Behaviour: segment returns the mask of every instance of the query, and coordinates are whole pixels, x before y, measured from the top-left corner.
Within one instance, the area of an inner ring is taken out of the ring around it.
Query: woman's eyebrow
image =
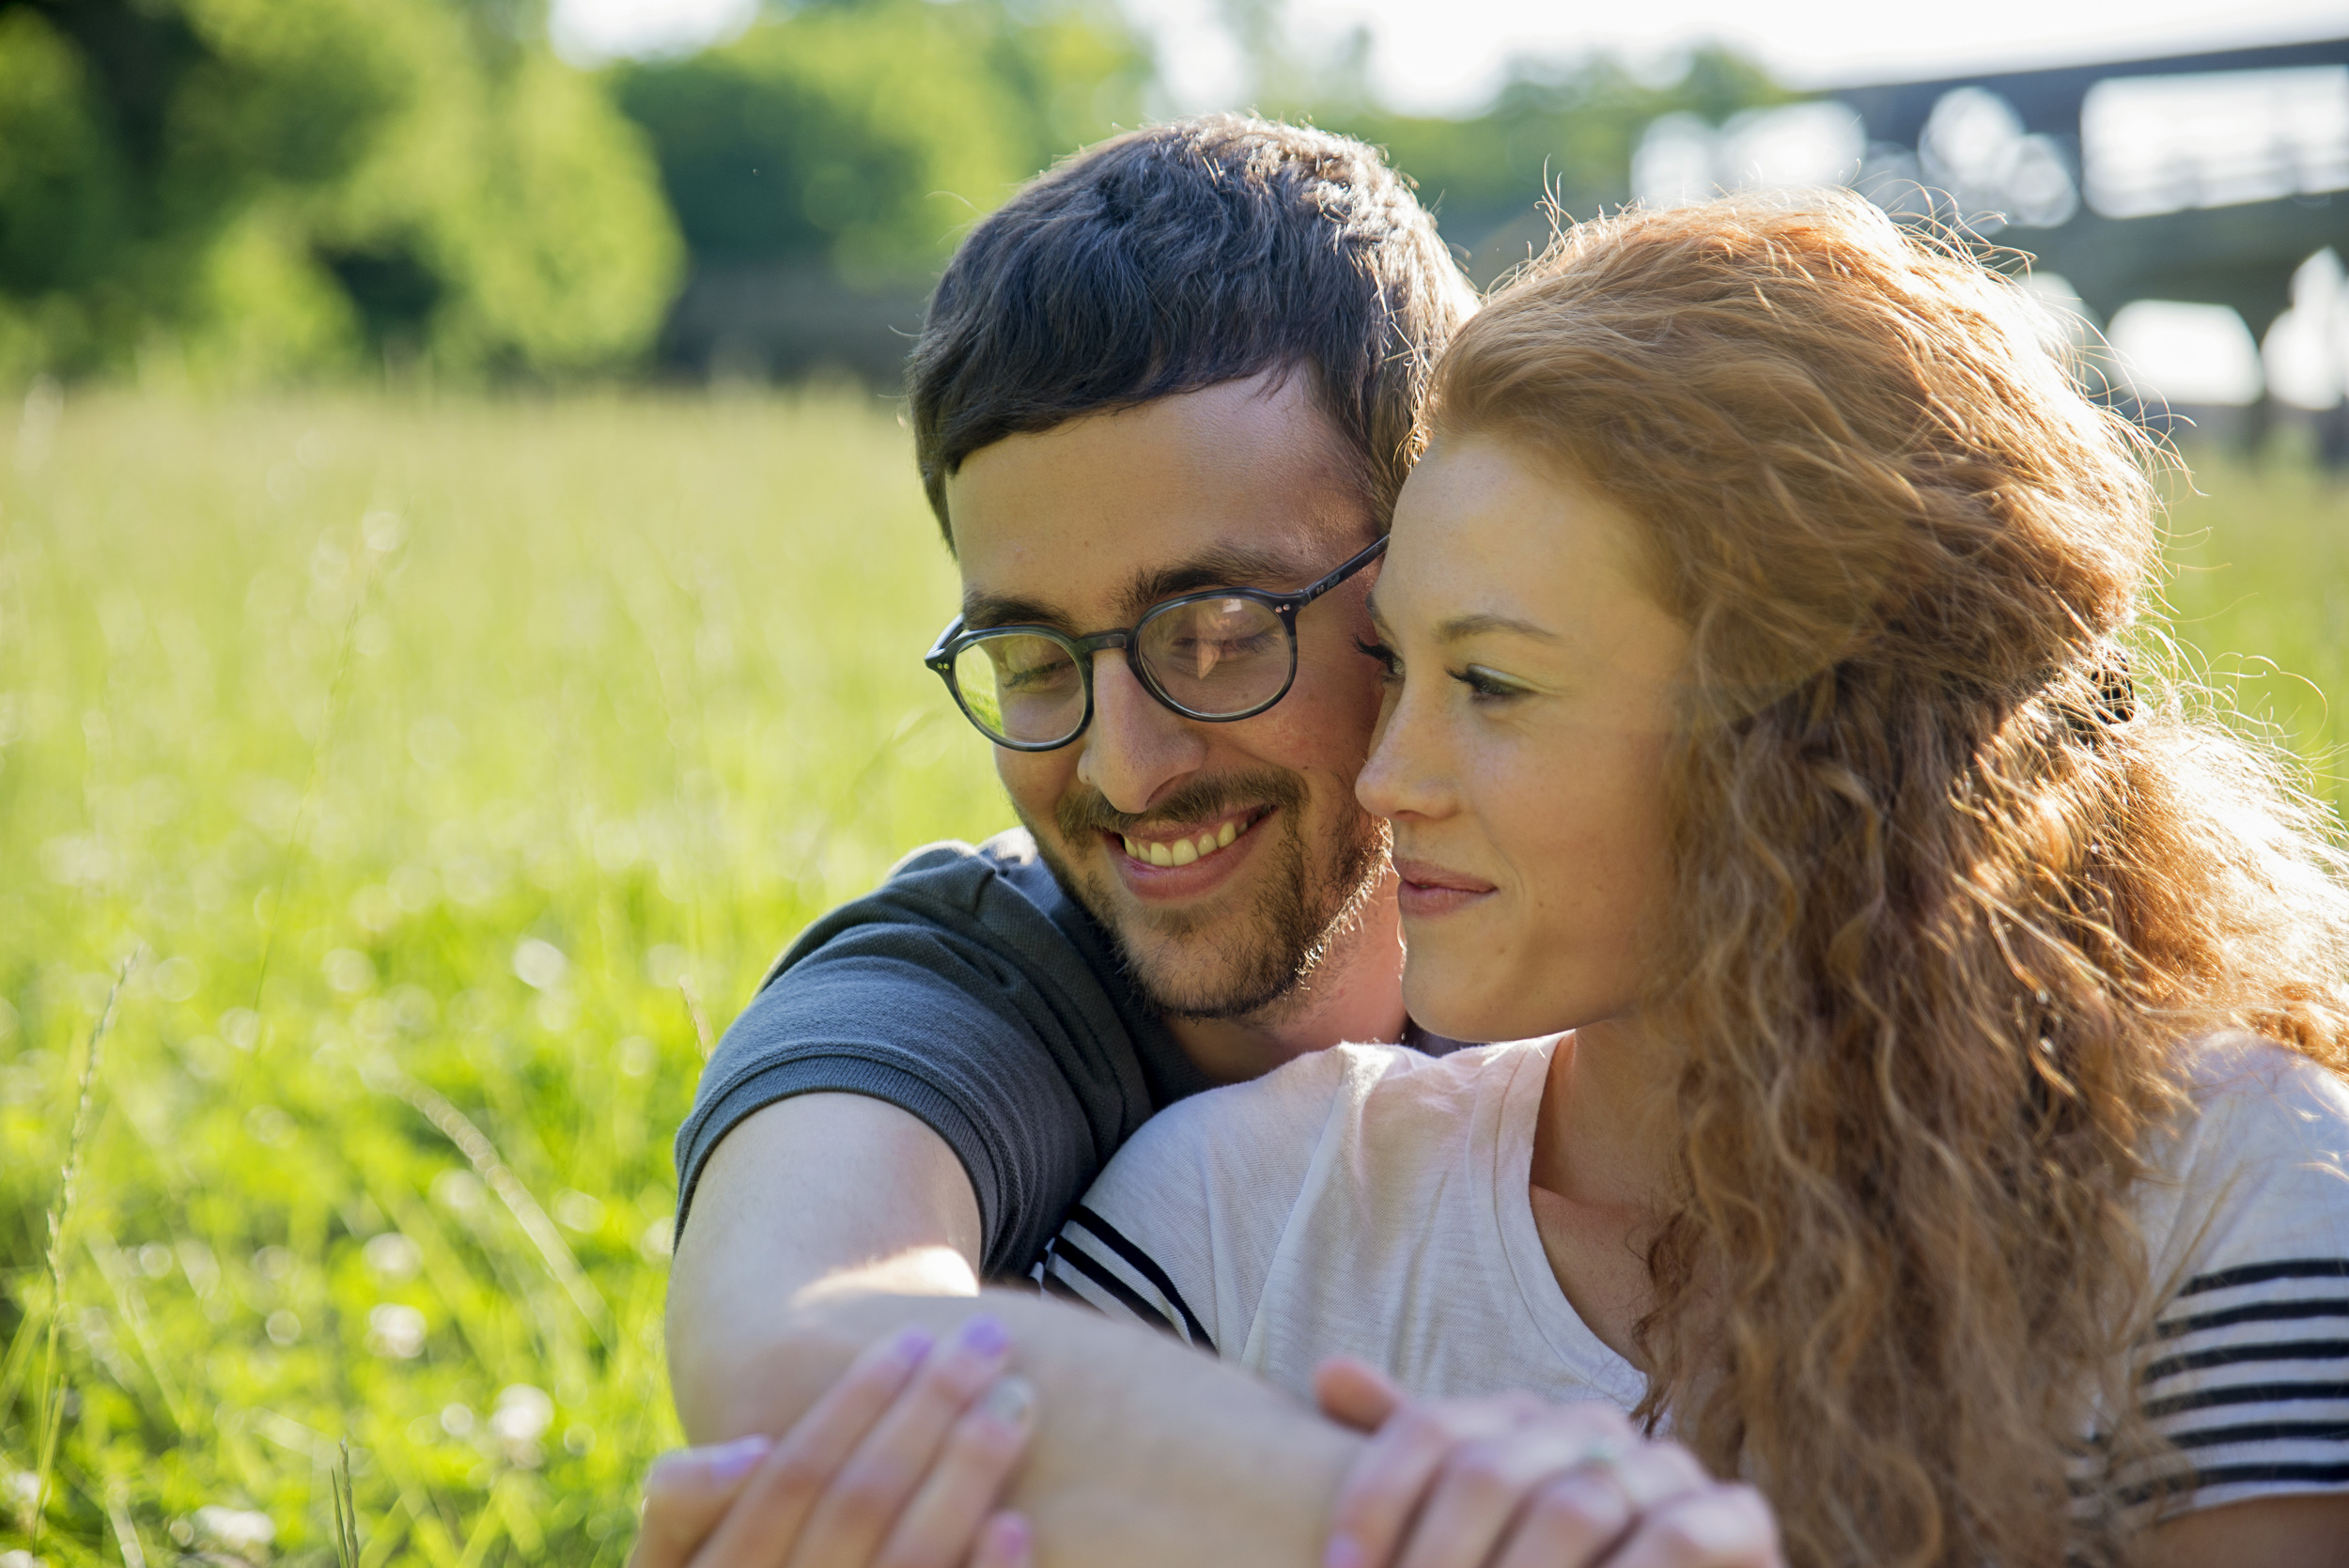
[[[1478,635],[1495,632],[1506,632],[1551,643],[1562,641],[1558,633],[1531,622],[1492,613],[1476,613],[1451,618],[1439,624],[1436,633],[1440,642],[1455,642]]]

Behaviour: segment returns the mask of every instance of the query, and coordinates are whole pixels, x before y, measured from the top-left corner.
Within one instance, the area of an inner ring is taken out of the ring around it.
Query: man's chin
[[[1306,980],[1357,921],[1364,898],[1374,893],[1383,859],[1384,834],[1344,839],[1327,851],[1329,879],[1314,882],[1300,826],[1293,812],[1283,809],[1253,829],[1248,860],[1205,894],[1179,902],[1141,898],[1125,885],[1106,846],[1083,846],[1037,831],[1038,849],[1063,885],[1111,937],[1129,980],[1152,1006],[1170,1017],[1197,1019],[1265,1019],[1303,1000]]]

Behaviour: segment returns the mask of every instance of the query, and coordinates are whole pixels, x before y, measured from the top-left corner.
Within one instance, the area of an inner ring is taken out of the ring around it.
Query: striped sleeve
[[[2174,1493],[2173,1506],[2201,1509],[2263,1496],[2349,1489],[2349,1086],[2315,1063],[2267,1047],[2209,1103],[2186,1144],[2167,1252],[2176,1263],[2165,1277],[2179,1280],[2141,1349],[2138,1378],[2144,1412],[2172,1453],[2123,1483],[2124,1501]]]
[[[1114,1315],[1128,1316],[1168,1331],[1186,1343],[1217,1355],[1217,1346],[1201,1319],[1164,1267],[1119,1230],[1084,1204],[1077,1205],[1035,1268],[1042,1290]]]
[[[1254,1081],[1220,1088],[1179,1101],[1150,1119],[1119,1151],[1066,1220],[1032,1276],[1045,1292],[1160,1328],[1208,1354],[1237,1359],[1248,1342],[1272,1263],[1344,1085],[1367,1074],[1366,1082],[1405,1053],[1393,1048],[1340,1047],[1308,1054]]]

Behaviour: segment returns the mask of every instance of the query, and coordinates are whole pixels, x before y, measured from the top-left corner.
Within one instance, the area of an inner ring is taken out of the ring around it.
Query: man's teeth
[[[1170,843],[1159,841],[1144,843],[1128,835],[1123,838],[1125,850],[1130,858],[1158,866],[1189,865],[1231,845],[1242,831],[1237,819],[1223,821],[1218,829],[1203,832],[1194,839],[1179,839]]]

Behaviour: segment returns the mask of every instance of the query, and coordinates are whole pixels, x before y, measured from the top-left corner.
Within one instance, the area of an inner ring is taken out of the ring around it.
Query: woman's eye
[[[1471,665],[1461,671],[1453,672],[1453,678],[1469,688],[1475,698],[1481,700],[1492,700],[1512,698],[1526,695],[1524,688],[1479,666]]]
[[[1390,646],[1382,643],[1356,638],[1354,644],[1361,653],[1378,663],[1386,679],[1392,680],[1401,677],[1401,661]]]

